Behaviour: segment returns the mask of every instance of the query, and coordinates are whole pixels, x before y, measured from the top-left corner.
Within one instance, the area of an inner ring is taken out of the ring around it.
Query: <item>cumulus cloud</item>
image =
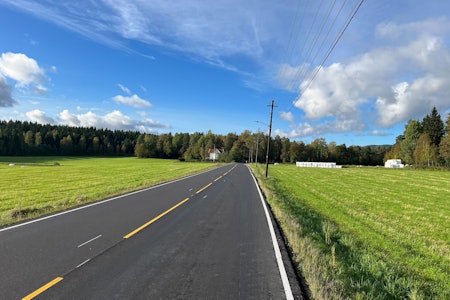
[[[158,128],[170,128],[170,126],[150,119],[140,120],[134,120],[130,117],[117,110],[111,112],[104,115],[100,115],[92,112],[92,111],[82,114],[76,114],[72,113],[68,110],[63,110],[59,115],[59,119],[61,123],[71,126],[89,127],[104,128],[122,130],[127,130],[145,132],[149,133],[154,131]]]
[[[300,85],[301,93],[294,103],[295,107],[301,109],[305,114],[306,119],[317,121],[317,125],[313,125],[315,133],[355,131],[367,130],[367,123],[374,121],[377,126],[386,128],[407,120],[411,118],[418,118],[431,110],[432,106],[445,110],[450,108],[448,98],[450,94],[450,52],[448,45],[450,23],[445,17],[411,24],[397,24],[391,23],[377,26],[377,37],[389,39],[389,46],[379,47],[351,59],[346,63],[335,63],[322,68],[313,82],[303,81]],[[310,123],[304,123],[295,128],[291,134],[302,136],[310,131]],[[391,40],[403,36],[394,42]]]
[[[39,123],[44,124],[51,124],[55,123],[53,119],[47,116],[46,116],[45,112],[42,111],[38,109],[37,109],[30,111],[25,114],[30,121]]]
[[[293,116],[292,112],[280,112],[280,116],[281,118],[290,122],[294,122],[295,121],[294,114]]]
[[[135,94],[131,96],[126,96],[118,95],[112,98],[115,102],[124,104],[139,108],[151,107],[152,105],[150,102],[139,97],[139,96]]]
[[[5,78],[0,74],[0,107],[10,107],[17,103],[12,97],[12,90],[11,86],[7,83]]]
[[[7,52],[1,54],[0,59],[0,107],[9,107],[18,103],[12,97],[13,86],[8,82],[9,80],[17,82],[14,87],[19,89],[19,91],[26,91],[30,90],[36,94],[42,95],[47,93],[47,89],[43,84],[45,81],[45,73],[35,60],[22,53],[17,53]]]
[[[44,81],[45,78],[44,71],[38,64],[34,59],[30,58],[24,54],[20,53],[14,53],[8,52],[2,54],[0,58],[0,73],[7,77],[17,81],[20,86],[28,85],[33,83],[40,84]]]

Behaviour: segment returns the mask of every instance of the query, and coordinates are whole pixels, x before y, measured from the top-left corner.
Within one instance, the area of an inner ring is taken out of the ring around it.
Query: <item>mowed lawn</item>
[[[182,162],[175,160],[149,159],[138,159],[134,157],[106,158],[74,157],[0,157],[0,225],[3,225],[44,214],[80,205],[130,191],[146,187],[205,170],[218,164],[208,163]]]
[[[312,242],[306,247],[315,247],[319,256],[323,255],[324,259],[316,264],[328,264],[326,272],[319,266],[315,272],[327,273],[333,287],[315,282],[313,289],[329,289],[328,293],[320,297],[339,298],[344,297],[368,299],[450,299],[450,172],[425,170],[372,168],[354,168],[332,169],[300,168],[293,165],[270,166],[269,179],[265,182],[277,196],[270,204],[288,212],[299,225],[296,236],[291,243],[299,243],[304,237]],[[306,245],[292,247],[304,252]],[[321,279],[323,274],[311,275]]]

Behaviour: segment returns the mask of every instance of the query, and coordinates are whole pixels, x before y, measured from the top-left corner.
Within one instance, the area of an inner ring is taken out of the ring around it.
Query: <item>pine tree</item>
[[[429,136],[431,140],[432,144],[438,147],[442,138],[444,134],[444,125],[440,115],[437,111],[436,107],[433,107],[431,114],[432,115],[428,115],[422,120],[423,133],[427,133]]]

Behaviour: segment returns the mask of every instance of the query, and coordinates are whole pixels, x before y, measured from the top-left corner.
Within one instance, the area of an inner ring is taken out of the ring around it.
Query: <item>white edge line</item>
[[[248,166],[247,167],[253,179],[258,192],[265,212],[266,218],[271,236],[274,249],[275,255],[279,269],[280,274],[282,281],[286,297],[289,300],[294,299],[292,292],[287,274],[283,262],[282,257],[278,243],[272,223],[270,217],[267,206],[264,200],[263,196],[255,178],[253,174],[250,170]]]
[[[101,235],[99,235],[95,237],[77,246],[77,248],[79,248],[99,238],[103,236]]]
[[[0,233],[1,232],[28,225],[34,223],[38,222],[59,216],[94,206],[102,204],[122,198],[127,196],[136,194],[153,189],[176,182],[191,178],[214,170],[218,168],[213,169],[209,170],[196,174],[170,181],[146,188],[114,197],[83,206],[72,209],[40,218],[11,226],[6,228],[0,229]],[[220,166],[223,167],[225,166]]]

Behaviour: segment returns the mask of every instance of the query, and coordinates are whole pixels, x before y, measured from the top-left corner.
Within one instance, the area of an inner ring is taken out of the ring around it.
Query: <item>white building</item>
[[[209,160],[214,160],[212,161],[218,160],[223,151],[223,150],[215,148],[211,149],[209,149]]]
[[[385,168],[404,168],[404,164],[402,164],[401,159],[390,159],[385,162]]]
[[[302,167],[319,168],[342,168],[342,166],[340,165],[336,165],[336,163],[334,162],[296,162],[296,166],[298,167]]]

